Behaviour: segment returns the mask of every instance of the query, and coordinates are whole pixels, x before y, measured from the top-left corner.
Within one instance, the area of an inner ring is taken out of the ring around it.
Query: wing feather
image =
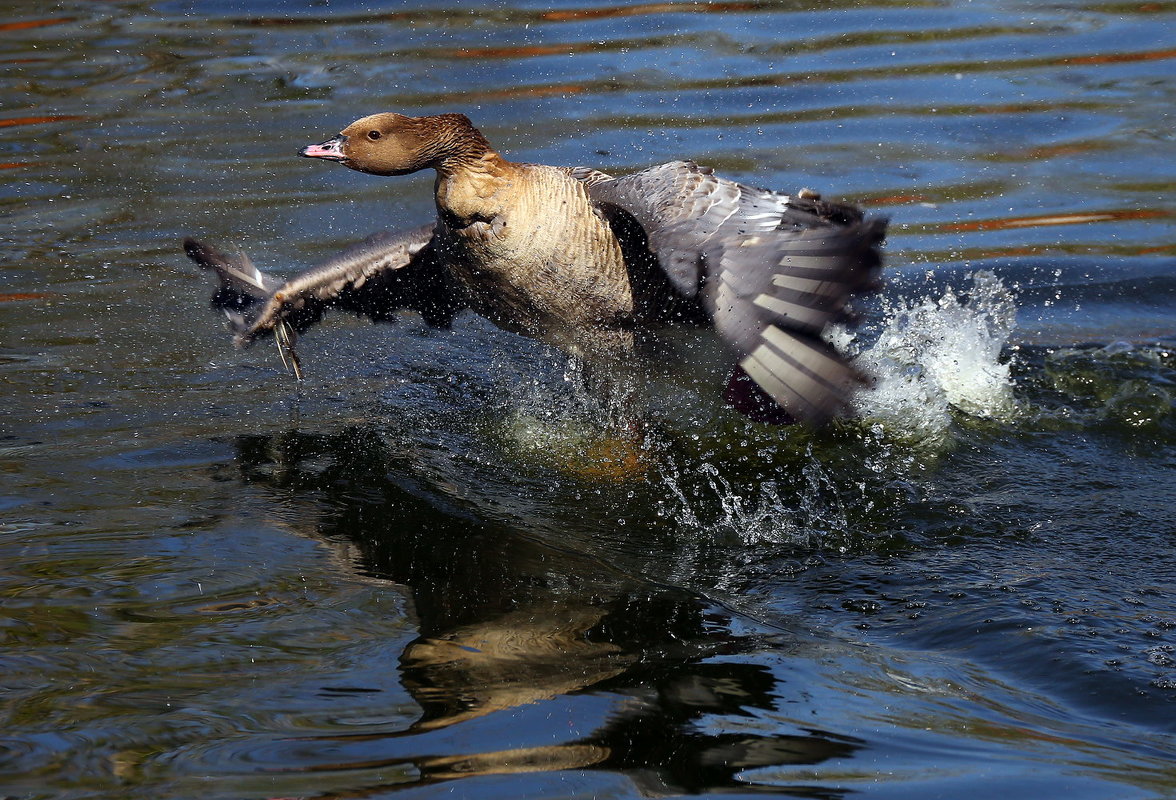
[[[791,196],[746,186],[719,177],[692,162],[679,160],[621,178],[607,179],[597,174],[588,186],[590,195],[600,206],[622,208],[642,226],[658,265],[679,294],[700,301],[720,336],[731,346],[744,373],[793,419],[822,420],[842,407],[860,376],[836,350],[818,338],[829,323],[846,318],[848,300],[876,287],[881,261],[879,248],[885,236],[886,219],[866,216],[854,206],[823,201],[810,194]]]
[[[283,283],[255,269],[245,255],[227,255],[206,244],[187,239],[184,249],[194,261],[217,274],[222,284],[213,304],[226,310],[240,346],[275,331],[289,336],[289,328],[301,334],[318,322],[328,307],[346,310],[380,321],[392,318],[398,310],[406,308],[419,311],[431,325],[445,326],[464,305],[454,282],[436,255],[432,244],[434,225],[428,225],[402,233],[378,232]]]

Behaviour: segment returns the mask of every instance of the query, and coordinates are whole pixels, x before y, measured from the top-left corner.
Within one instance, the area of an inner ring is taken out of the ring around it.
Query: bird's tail
[[[282,284],[280,280],[261,272],[244,253],[228,254],[211,245],[188,237],[184,242],[185,253],[198,265],[215,273],[220,282],[211,299],[211,306],[223,312],[239,346],[247,345],[255,336],[254,325],[259,313]],[[301,364],[294,349],[296,334],[293,328],[283,320],[272,328],[283,364],[298,379],[302,378]]]

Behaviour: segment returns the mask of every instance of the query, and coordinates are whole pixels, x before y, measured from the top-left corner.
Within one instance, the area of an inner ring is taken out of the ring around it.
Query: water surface
[[[1176,526],[1176,279],[1174,271],[1171,2],[861,2],[838,5],[765,1],[699,3],[9,3],[0,17],[0,214],[0,475],[0,796],[19,798],[653,797],[692,794],[903,797],[1147,798],[1176,796]],[[653,378],[643,446],[601,426],[559,355],[470,317],[439,333],[410,318],[386,327],[334,316],[299,343],[309,379],[295,387],[268,346],[235,352],[179,242],[187,234],[245,248],[265,268],[287,275],[374,230],[415,226],[431,217],[431,176],[379,179],[294,157],[356,117],[378,110],[466,113],[509,158],[623,172],[686,155],[755,186],[815,188],[892,216],[886,287],[847,346],[877,379],[849,419],[818,433],[751,424],[670,374]]]

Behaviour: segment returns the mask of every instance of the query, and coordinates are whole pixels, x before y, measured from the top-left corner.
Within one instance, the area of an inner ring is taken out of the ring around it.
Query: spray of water
[[[522,462],[535,464],[590,480],[625,481],[642,479],[646,466],[646,452],[639,419],[634,414],[641,407],[636,397],[636,385],[630,375],[606,373],[572,359],[565,362],[562,372],[552,371],[539,378],[512,384],[508,402],[497,426],[502,441]]]
[[[979,418],[1010,419],[1016,412],[1009,367],[999,356],[1014,328],[1016,311],[1013,295],[991,271],[973,273],[966,301],[949,288],[940,298],[924,297],[917,300],[891,300],[887,305],[883,330],[875,342],[861,351],[855,362],[876,380],[873,386],[857,394],[855,411],[863,420],[878,422],[899,438],[936,442],[948,437],[953,411]]]
[[[990,272],[977,272],[964,291],[888,301],[877,336],[870,344],[845,343],[859,367],[876,381],[856,398],[856,420],[844,424],[833,445],[817,443],[790,454],[778,448],[784,440],[801,434],[790,430],[751,425],[741,436],[745,447],[730,448],[720,442],[731,433],[717,428],[709,435],[715,441],[693,453],[673,446],[657,446],[648,451],[624,420],[634,407],[623,393],[594,391],[574,363],[564,373],[549,371],[547,380],[517,382],[499,434],[524,463],[539,464],[591,480],[652,482],[660,488],[655,511],[701,542],[723,542],[745,546],[768,543],[805,550],[843,550],[858,547],[851,519],[870,510],[876,500],[951,445],[953,422],[963,417],[1007,419],[1016,413],[1009,367],[1000,357],[1015,324],[1013,294]],[[845,466],[844,448],[853,450],[852,466]],[[721,451],[742,460],[728,464]]]
[[[857,346],[845,331],[837,344],[851,352],[858,347],[855,363],[876,381],[856,397],[856,439],[842,445],[854,449],[853,471],[827,467],[819,449],[808,446],[799,474],[784,484],[772,479],[736,481],[710,463],[670,466],[660,475],[668,491],[662,507],[683,528],[710,540],[737,541],[745,545],[767,543],[825,550],[844,550],[857,546],[851,520],[855,513],[869,514],[878,498],[950,445],[953,420],[961,415],[987,419],[1010,419],[1017,412],[1009,366],[1000,356],[1014,327],[1016,309],[1012,293],[990,271],[972,274],[970,287],[960,295],[948,288],[942,295],[888,301],[879,336],[868,346]]]
[[[828,539],[831,533],[847,530],[848,525],[839,489],[819,460],[813,457],[811,445],[801,472],[803,485],[798,494],[795,487],[785,490],[776,479],[757,481],[744,489],[723,475],[719,468],[709,462],[690,468],[683,468],[670,461],[664,464],[660,479],[669,492],[659,504],[658,514],[671,516],[681,527],[703,533],[705,538],[749,545],[764,542],[810,548]],[[798,495],[797,501],[788,502],[783,495]]]

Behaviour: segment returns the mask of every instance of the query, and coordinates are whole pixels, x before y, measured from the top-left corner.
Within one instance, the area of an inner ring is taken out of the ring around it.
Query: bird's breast
[[[563,209],[543,215],[502,213],[488,221],[477,221],[458,227],[446,228],[454,256],[452,270],[469,295],[473,309],[505,329],[561,345],[569,338],[590,337],[593,330],[628,327],[633,309],[633,297],[621,250],[609,227],[587,209],[589,220],[569,220]]]

